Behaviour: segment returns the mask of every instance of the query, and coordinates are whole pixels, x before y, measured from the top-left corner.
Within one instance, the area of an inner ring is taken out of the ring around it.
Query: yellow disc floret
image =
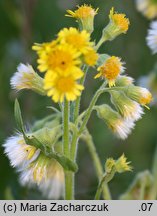
[[[58,68],[63,70],[70,69],[70,68],[78,65],[81,63],[79,59],[78,58],[80,54],[70,46],[68,45],[58,45],[58,46],[52,49],[44,50],[46,51],[41,53],[43,54],[39,55],[38,63],[39,63],[38,69],[42,72],[46,71],[50,71],[55,70]]]
[[[94,77],[96,78],[100,78],[98,77],[106,78],[108,81],[110,87],[115,85],[115,81],[117,77],[123,70],[122,62],[121,62],[120,58],[113,56],[111,57],[110,57],[106,60],[104,64],[98,68],[99,73]]]
[[[124,33],[126,33],[129,27],[130,23],[128,17],[127,19],[125,14],[122,14],[114,13],[114,8],[112,8],[110,12],[110,13],[109,17],[112,22],[114,22],[114,23],[119,29],[120,30]]]

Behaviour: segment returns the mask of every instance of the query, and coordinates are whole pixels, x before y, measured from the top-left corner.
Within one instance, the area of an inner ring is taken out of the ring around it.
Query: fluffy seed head
[[[124,118],[128,120],[136,121],[140,119],[143,113],[143,110],[140,105],[136,102],[127,97],[123,92],[115,91],[111,91],[111,100],[114,105]]]
[[[119,113],[112,109],[110,106],[106,105],[102,105],[100,106],[96,106],[97,113],[99,117],[100,118],[104,120],[107,125],[118,138],[122,139],[126,139],[131,132],[134,127],[135,124],[134,123],[131,119],[126,119],[121,117]]]
[[[7,155],[10,160],[11,164],[13,167],[17,167],[21,166],[21,167],[25,166],[29,164],[37,158],[40,152],[40,150],[38,150],[34,147],[26,144],[24,140],[22,135],[21,134],[17,134],[17,135],[11,137],[7,139],[3,146],[5,150],[6,155]]]

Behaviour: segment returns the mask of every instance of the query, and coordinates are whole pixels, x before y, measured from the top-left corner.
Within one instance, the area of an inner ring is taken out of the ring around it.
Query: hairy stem
[[[89,133],[88,131],[87,134],[80,137],[86,142],[86,143],[88,147],[90,153],[93,160],[93,161],[95,168],[96,172],[99,182],[100,182],[103,176],[103,168],[100,161],[99,157],[96,151],[96,150],[92,137]],[[111,196],[110,191],[108,187],[107,183],[103,183],[102,188],[103,186],[103,199],[107,200],[111,200]],[[101,192],[101,188],[100,190],[97,192]]]
[[[69,103],[65,98],[64,103],[63,120],[63,142],[64,152],[65,156],[69,157],[70,156],[69,145]],[[66,171],[65,174],[65,200],[72,200],[73,198],[73,186],[72,182],[73,180],[73,176],[72,172]]]
[[[63,117],[63,132],[64,130],[63,136],[63,140],[64,154],[69,157],[69,103],[65,98],[64,102],[64,106]]]
[[[92,112],[93,108],[99,97],[104,91],[103,86],[104,88],[104,82],[103,85],[98,89],[93,98],[87,110],[86,111],[85,116],[83,120],[82,124],[79,130],[78,134],[81,135],[87,124]]]
[[[74,117],[74,123],[78,117],[79,113],[80,106],[81,96],[81,94],[76,100],[75,104]],[[80,81],[80,85],[83,85],[85,81],[87,72],[89,68],[90,67],[85,66],[83,67],[84,75],[81,79]]]

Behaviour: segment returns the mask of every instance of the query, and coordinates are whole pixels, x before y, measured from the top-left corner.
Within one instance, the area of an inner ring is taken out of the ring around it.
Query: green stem
[[[101,46],[101,45],[107,41],[108,39],[103,37],[102,36],[95,47],[96,52]]]
[[[74,123],[78,117],[79,113],[80,106],[81,96],[81,94],[76,100],[75,104],[74,117]],[[89,68],[90,67],[85,66],[83,67],[84,75],[81,79],[80,81],[80,85],[83,85],[85,81],[87,72]]]
[[[64,102],[64,106],[63,117],[63,132],[64,130],[63,137],[63,142],[64,152],[65,156],[69,156],[69,103],[65,98]]]
[[[103,181],[100,181],[100,182],[97,189],[95,196],[94,200],[95,199],[96,200],[100,200],[102,190],[103,186]]]
[[[65,156],[69,157],[70,156],[69,145],[69,103],[65,98],[64,103],[63,120],[63,142],[64,152]],[[65,200],[72,200],[73,198],[73,186],[72,181],[73,183],[73,174],[72,172],[66,171],[65,174]]]
[[[75,132],[72,139],[71,146],[71,160],[75,161],[76,159],[77,148],[78,140],[78,134],[79,133]]]
[[[73,179],[74,174],[72,172],[66,171],[65,174],[65,200],[74,200],[74,182],[73,184],[74,177]]]
[[[96,192],[95,199],[95,200],[99,200],[101,196],[101,194],[103,190],[104,185],[107,185],[109,181],[110,182],[114,176],[116,171],[114,170],[116,169],[113,169],[109,172],[105,172],[102,177],[100,181],[99,180],[99,184]]]
[[[104,82],[103,85],[98,89],[93,98],[85,114],[85,116],[83,120],[82,124],[79,130],[78,135],[81,135],[86,126],[89,119],[91,115],[93,108],[99,97],[104,91],[103,86],[104,88]]]
[[[96,172],[99,182],[100,182],[103,176],[103,168],[100,161],[99,157],[96,151],[96,150],[92,137],[89,133],[89,132],[85,135],[80,137],[86,142],[86,143],[88,147],[90,153],[93,160],[93,161],[95,168]],[[106,185],[104,182],[103,187],[103,198],[106,200],[111,200],[111,196],[110,191],[106,182]],[[101,193],[101,190],[100,191]]]

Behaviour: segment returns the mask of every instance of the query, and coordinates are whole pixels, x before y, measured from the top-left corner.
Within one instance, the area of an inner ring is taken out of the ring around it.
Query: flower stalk
[[[102,166],[97,152],[91,135],[90,135],[88,131],[86,131],[86,134],[82,135],[81,138],[82,139],[86,142],[87,145],[91,156],[93,161],[97,176],[99,181],[101,181],[103,174],[103,168]],[[107,183],[104,183],[103,186],[103,199],[106,200],[111,200],[112,198],[111,199],[111,194],[108,186]]]

